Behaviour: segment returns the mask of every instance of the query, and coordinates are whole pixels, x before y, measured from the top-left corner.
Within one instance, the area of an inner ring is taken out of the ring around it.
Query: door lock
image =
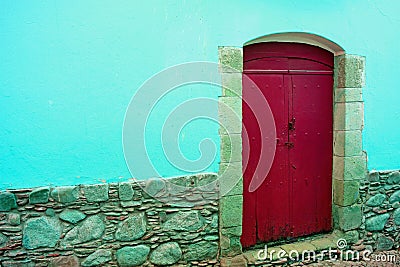
[[[292,142],[285,142],[285,147],[286,145],[289,149],[294,147],[294,143]]]
[[[292,131],[293,130],[295,130],[295,118],[293,118],[289,121],[288,125],[288,129]]]

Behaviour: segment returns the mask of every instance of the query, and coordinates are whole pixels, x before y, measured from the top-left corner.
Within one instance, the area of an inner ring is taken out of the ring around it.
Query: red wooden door
[[[331,191],[333,135],[333,54],[318,47],[295,43],[271,43],[252,44],[244,48],[244,75],[257,85],[268,102],[275,120],[277,142],[275,156],[271,169],[261,186],[255,192],[248,192],[249,184],[255,174],[260,154],[269,149],[260,147],[261,131],[270,131],[274,129],[260,129],[251,108],[243,100],[243,123],[248,135],[248,142],[243,142],[243,154],[249,154],[248,164],[244,167],[243,231],[241,241],[245,248],[258,242],[297,237],[331,230]],[[243,77],[243,98],[246,99],[252,89],[250,83]]]

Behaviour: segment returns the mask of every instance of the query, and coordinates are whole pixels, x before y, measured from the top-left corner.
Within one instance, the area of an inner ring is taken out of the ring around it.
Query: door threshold
[[[243,251],[243,255],[246,259],[249,265],[256,265],[254,266],[269,264],[283,264],[295,261],[288,256],[291,256],[295,258],[299,255],[299,261],[305,261],[301,258],[303,254],[308,256],[310,251],[315,252],[317,255],[324,251],[331,251],[338,252],[338,240],[341,240],[343,237],[342,233],[338,231],[334,231],[331,233],[325,234],[321,234],[299,238],[291,242],[286,240],[282,242],[273,242],[257,245]]]

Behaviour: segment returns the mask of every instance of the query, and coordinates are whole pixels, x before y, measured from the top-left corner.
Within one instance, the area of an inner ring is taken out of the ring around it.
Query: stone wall
[[[360,243],[370,249],[377,250],[388,250],[399,247],[400,235],[400,171],[388,171],[386,172],[371,172],[360,187],[360,198],[363,204],[363,216],[362,223],[360,227]]]
[[[132,181],[122,183],[39,188],[18,190],[8,190],[0,193],[0,258],[1,266],[125,266],[161,266],[173,264],[179,266],[216,266],[219,247],[218,218],[218,184],[214,181],[217,176],[209,174],[187,177],[181,177],[167,180],[157,179],[146,181]]]

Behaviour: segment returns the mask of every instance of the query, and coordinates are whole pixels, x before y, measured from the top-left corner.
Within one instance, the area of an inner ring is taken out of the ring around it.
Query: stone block
[[[242,162],[233,162],[231,163],[221,163],[219,171],[219,178],[220,194],[221,196],[242,195],[243,193],[243,187],[242,166]]]
[[[46,203],[48,202],[50,189],[49,187],[40,187],[42,188],[37,188],[32,191],[29,195],[29,203],[32,204]]]
[[[334,155],[339,156],[362,156],[362,134],[361,130],[351,130],[349,131],[334,131],[334,148],[333,146]]]
[[[361,180],[365,178],[367,174],[367,160],[365,154],[361,156],[346,157],[334,156],[333,159],[333,178],[340,180]]]
[[[223,228],[237,226],[241,226],[242,224],[242,214],[243,196],[241,195],[236,195],[232,196],[226,196],[221,198],[220,201],[220,227]]]
[[[242,73],[222,73],[222,96],[230,96],[241,97],[242,95]]]
[[[367,206],[374,207],[380,206],[386,199],[387,198],[385,194],[382,194],[380,193],[375,195],[371,197],[370,197],[366,203]]]
[[[239,115],[237,116],[241,116],[242,112],[242,100],[240,97],[232,96],[223,96],[218,98],[219,102],[219,106],[221,106],[221,105],[230,109],[237,114]]]
[[[333,210],[332,212],[335,226],[337,226],[340,230],[347,231],[356,229],[361,225],[362,219],[361,205],[355,205],[343,207],[335,205],[333,205]]]
[[[395,191],[390,197],[389,200],[390,203],[400,202],[400,190]]]
[[[334,91],[334,100],[336,103],[353,102],[361,102],[363,101],[362,96],[362,88],[335,88]]]
[[[363,102],[351,102],[347,103],[334,103],[334,130],[347,130],[345,131],[354,130],[362,130],[364,125],[364,106]]]
[[[0,211],[9,211],[15,208],[17,208],[16,198],[14,194],[9,192],[0,192]]]
[[[218,117],[220,125],[220,134],[228,134],[226,135],[235,134],[241,134],[242,128],[242,117],[241,112],[238,112],[228,106],[220,101],[218,105]]]
[[[182,252],[178,243],[176,242],[167,242],[169,243],[164,243],[160,245],[151,253],[150,258],[150,262],[159,266],[162,266],[174,264],[180,260],[182,256]]]
[[[226,47],[220,46],[219,48],[218,46],[219,58],[219,71],[222,73],[229,73],[242,72],[243,70],[243,59],[242,48],[238,47]]]
[[[367,219],[366,220],[365,224],[366,226],[366,230],[369,231],[380,231],[384,229],[385,225],[388,220],[390,216],[388,213],[384,213],[386,214],[382,214],[371,217]]]
[[[16,213],[9,213],[8,216],[8,223],[13,226],[16,226],[20,225],[21,221],[20,216],[20,214]]]
[[[77,200],[79,196],[79,188],[75,186],[64,186],[62,187],[58,187],[54,188],[51,192],[51,196],[55,201],[63,203],[68,203],[73,202]]]
[[[81,265],[84,267],[101,266],[106,263],[112,260],[112,254],[111,250],[104,249],[101,249],[97,250],[88,256],[82,263]]]
[[[82,222],[67,232],[65,236],[61,242],[61,247],[71,246],[83,243],[100,238],[103,234],[105,230],[105,225],[103,219],[99,215],[95,215],[87,218]]]
[[[334,62],[335,68],[334,73],[335,75],[336,87],[341,88],[361,88],[365,86],[365,57],[356,55],[343,54],[345,55],[340,55],[335,57],[335,64]]]
[[[80,267],[79,260],[76,256],[70,255],[72,256],[61,256],[53,258],[49,263],[48,267]]]
[[[230,256],[234,256],[238,255],[242,253],[242,248],[240,240],[240,237],[233,236],[229,237],[223,237],[229,241],[224,243],[226,243],[224,247],[221,247],[221,254],[223,257]]]
[[[358,181],[349,181],[334,179],[333,182],[333,195],[334,203],[340,206],[349,206],[356,203],[359,198],[359,187],[360,185]]]
[[[83,188],[84,194],[88,202],[101,202],[106,201],[109,199],[108,192],[108,184],[97,184],[93,185],[84,185]]]
[[[132,200],[134,193],[134,191],[132,187],[131,183],[127,182],[122,182],[124,183],[119,183],[118,187],[118,191],[119,199],[122,201],[128,201]]]
[[[147,224],[145,218],[144,213],[140,213],[136,214],[133,214],[118,225],[115,235],[115,238],[120,241],[133,241],[138,239],[142,237],[146,232],[146,228]]]
[[[227,237],[233,237],[231,236],[241,237],[242,233],[242,226],[233,226],[235,227],[222,228],[221,231],[222,235],[226,236]]]
[[[400,182],[400,173],[399,171],[395,171],[391,173],[388,176],[387,183],[390,184],[399,184]]]
[[[201,241],[199,242],[193,243],[188,245],[186,253],[184,255],[185,260],[188,261],[199,261],[209,259],[213,259],[216,257],[218,250],[218,243],[214,242]]]
[[[23,230],[23,237],[22,244],[24,248],[29,249],[34,249],[44,247],[44,248],[55,247],[58,241],[61,236],[62,230],[61,226],[58,220],[50,219],[46,217],[41,217],[37,218],[33,218],[28,220],[25,224]]]
[[[225,163],[236,162],[242,162],[242,141],[241,134],[232,134],[230,135],[221,135],[221,148],[220,152],[221,156],[221,162]]]
[[[66,209],[61,212],[59,216],[61,220],[75,224],[82,220],[86,218],[86,215],[80,211],[78,210],[72,210]]]
[[[343,237],[347,242],[349,244],[354,244],[358,242],[359,240],[359,232],[356,230],[350,230],[352,231],[348,231],[344,233],[343,232]]]
[[[140,266],[146,262],[149,254],[150,253],[150,249],[148,246],[144,245],[138,245],[136,246],[128,246],[118,249],[116,253],[116,257],[118,264],[118,266],[123,267]]]
[[[391,250],[393,247],[395,243],[393,239],[393,238],[385,236],[386,235],[380,235],[377,240],[376,245],[377,250],[380,251],[384,251]]]

